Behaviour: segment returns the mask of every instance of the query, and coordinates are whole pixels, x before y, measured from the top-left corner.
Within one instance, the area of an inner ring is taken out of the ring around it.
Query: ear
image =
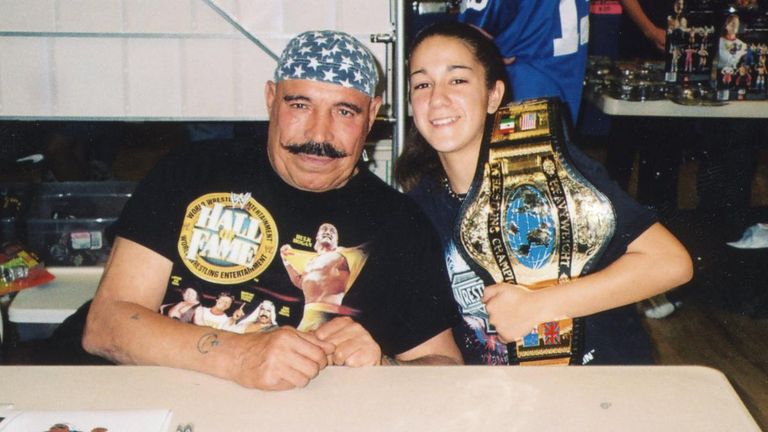
[[[369,105],[369,111],[368,116],[369,114],[368,130],[370,130],[375,122],[376,116],[382,104],[382,100],[380,96],[375,96],[377,97],[372,98]]]
[[[268,112],[271,117],[271,111],[274,101],[276,93],[276,84],[272,81],[266,81],[264,93]]]
[[[496,112],[503,98],[505,90],[505,85],[503,81],[497,80],[495,84],[489,93],[488,100],[487,113],[492,114]]]

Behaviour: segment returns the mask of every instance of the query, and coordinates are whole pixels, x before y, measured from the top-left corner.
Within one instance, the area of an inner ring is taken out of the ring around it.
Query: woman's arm
[[[555,285],[537,290],[530,290],[520,285],[498,284],[486,288],[483,300],[486,304],[491,323],[495,325],[504,340],[511,341],[520,338],[539,323],[569,317],[581,317],[636,302],[684,284],[692,278],[692,261],[684,246],[661,224],[655,223],[629,244],[625,254],[604,269],[564,284]]]

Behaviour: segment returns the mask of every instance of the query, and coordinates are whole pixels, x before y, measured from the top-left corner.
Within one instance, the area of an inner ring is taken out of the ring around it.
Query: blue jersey
[[[557,96],[567,103],[575,124],[578,115],[586,65],[589,31],[589,0],[463,0],[459,20],[479,27],[492,36],[505,60],[513,62],[507,66],[508,79],[512,89],[512,97],[515,101],[544,96]]]

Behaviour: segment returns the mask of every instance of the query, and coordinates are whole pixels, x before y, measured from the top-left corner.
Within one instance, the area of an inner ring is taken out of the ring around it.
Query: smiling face
[[[190,287],[189,287],[184,290],[183,295],[183,299],[185,302],[192,303],[197,303],[199,302],[198,297],[196,290]]]
[[[738,32],[740,24],[740,20],[739,20],[738,16],[732,15],[726,19],[725,27],[724,25],[725,31],[725,35],[730,37],[734,37]]]
[[[274,303],[268,300],[264,300],[258,307],[257,317],[257,321],[262,324],[271,324],[276,323],[275,318],[275,308]]]
[[[296,188],[309,191],[320,192],[341,187],[353,176],[368,132],[372,125],[381,102],[379,97],[371,98],[360,91],[335,84],[305,80],[285,80],[278,83],[268,82],[266,88],[267,106],[270,114],[268,152],[271,164],[280,177],[287,183]]]
[[[320,252],[321,250],[330,251],[336,250],[338,246],[338,232],[334,225],[328,223],[324,223],[319,228],[316,237],[316,241],[314,247],[316,251]]]
[[[485,77],[486,71],[467,44],[456,38],[441,36],[433,36],[424,40],[412,53],[410,63],[410,88],[412,108],[416,127],[429,144],[436,150],[441,158],[458,156],[470,161],[476,160],[483,134],[486,114],[495,112],[501,100],[504,85],[498,80],[491,90],[487,88]]]
[[[233,302],[233,298],[227,295],[220,295],[217,299],[214,308],[215,308],[221,311],[225,311],[229,309]]]

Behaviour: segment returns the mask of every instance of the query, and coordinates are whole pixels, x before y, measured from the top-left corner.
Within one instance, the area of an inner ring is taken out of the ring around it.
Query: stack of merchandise
[[[676,0],[668,18],[667,41],[666,80],[684,87],[706,83],[712,88],[714,97],[720,101],[737,100],[762,100],[767,98],[765,78],[768,71],[766,60],[768,53],[768,0]]]

